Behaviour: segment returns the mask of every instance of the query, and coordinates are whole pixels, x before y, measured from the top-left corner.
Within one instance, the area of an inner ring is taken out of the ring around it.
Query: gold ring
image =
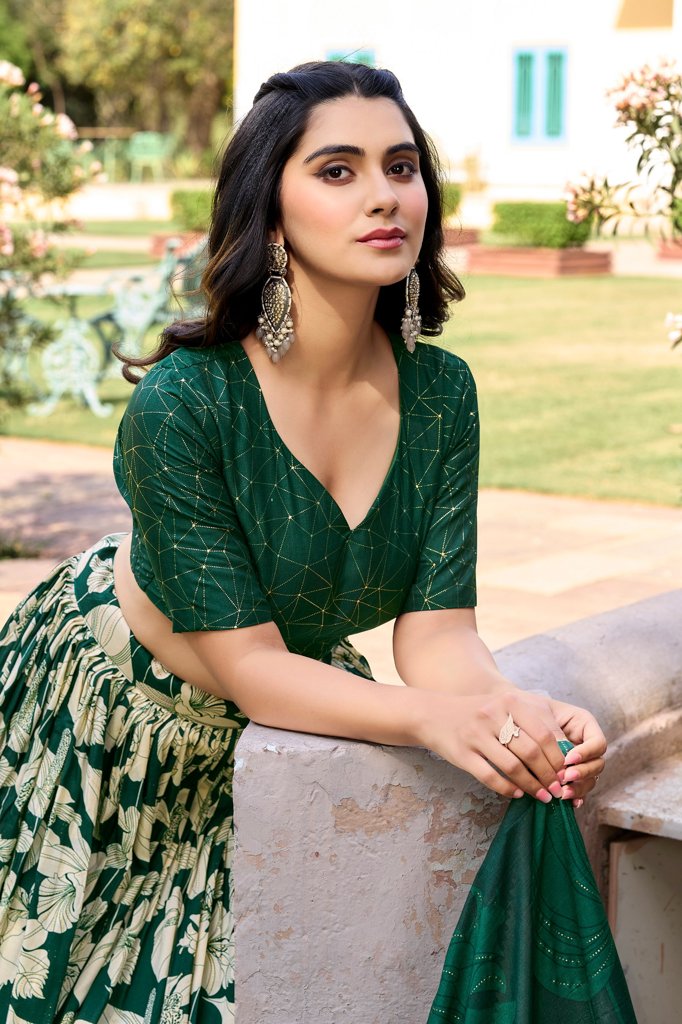
[[[508,746],[512,739],[520,735],[520,729],[513,720],[511,713],[509,713],[506,721],[499,733],[498,738],[499,742],[506,747]]]

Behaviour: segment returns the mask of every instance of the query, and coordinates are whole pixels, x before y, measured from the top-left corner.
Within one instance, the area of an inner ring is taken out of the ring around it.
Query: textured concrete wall
[[[468,890],[504,810],[504,803],[463,773],[423,750],[383,747],[249,726],[238,745],[234,785],[236,830],[235,891],[237,1024],[417,1024],[425,1020],[440,974],[445,950]],[[679,744],[682,728],[682,677],[682,590],[509,646],[497,656],[503,671],[527,688],[546,688],[559,697],[594,708],[616,748],[582,823],[598,872],[602,822],[610,788]]]

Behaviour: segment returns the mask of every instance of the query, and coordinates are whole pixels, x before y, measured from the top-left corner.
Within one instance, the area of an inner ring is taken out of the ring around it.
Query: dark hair
[[[421,153],[420,167],[428,198],[426,225],[418,266],[421,288],[419,301],[423,335],[438,335],[447,316],[449,303],[464,298],[463,286],[444,261],[441,192],[442,173],[436,150],[405,101],[398,80],[391,72],[358,64],[328,61],[307,63],[271,77],[260,87],[252,106],[225,147],[213,201],[211,222],[206,249],[207,263],[200,286],[206,301],[206,315],[199,319],[175,321],[164,330],[157,351],[138,359],[125,359],[124,376],[134,382],[138,379],[128,368],[132,366],[148,367],[180,347],[208,347],[230,340],[241,340],[256,327],[265,275],[268,233],[279,221],[280,184],[283,168],[303,137],[312,109],[322,102],[350,95],[366,98],[386,98],[395,102],[403,113]],[[395,332],[401,323],[405,302],[403,281],[380,288],[375,317],[385,330]]]

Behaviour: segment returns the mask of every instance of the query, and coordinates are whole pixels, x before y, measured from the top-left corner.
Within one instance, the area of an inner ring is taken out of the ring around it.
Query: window
[[[566,50],[553,48],[531,48],[517,51],[514,56],[514,89],[513,138],[519,141],[561,141],[565,136],[566,77]]]
[[[375,67],[376,65],[374,50],[366,49],[359,49],[354,51],[344,51],[336,50],[327,52],[325,60],[362,64],[371,67]]]

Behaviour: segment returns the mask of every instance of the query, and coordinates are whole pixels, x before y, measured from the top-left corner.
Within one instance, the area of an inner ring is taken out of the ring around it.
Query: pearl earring
[[[422,321],[418,306],[420,290],[420,281],[416,271],[413,267],[406,278],[406,304],[401,327],[401,333],[409,352],[414,352],[417,339],[421,331]]]
[[[261,299],[262,311],[258,318],[258,327],[255,334],[262,342],[270,359],[277,363],[286,353],[294,340],[293,322],[290,316],[292,301],[291,292],[285,278],[288,262],[286,249],[278,243],[269,243],[267,247],[268,263],[267,269],[268,277],[263,287]]]

